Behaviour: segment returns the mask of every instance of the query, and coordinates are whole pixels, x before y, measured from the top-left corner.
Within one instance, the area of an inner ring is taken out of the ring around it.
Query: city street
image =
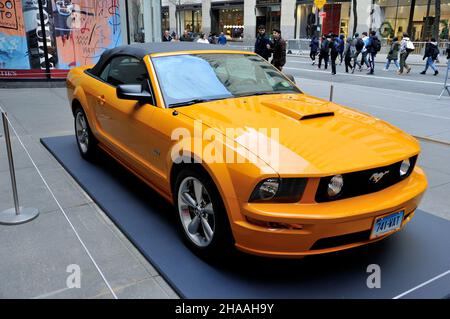
[[[0,226],[0,256],[9,256],[0,260],[0,298],[113,298],[115,294],[119,298],[179,298],[151,264],[133,245],[40,143],[39,138],[73,134],[73,118],[68,105],[65,88],[39,89],[0,89],[0,104],[7,112],[15,130],[19,135],[36,166],[28,159],[17,138],[13,137],[14,157],[21,205],[39,208],[41,215],[30,223],[12,227]],[[450,98],[445,96],[440,100],[436,99],[443,87],[444,67],[439,76],[419,75],[420,67],[415,65],[410,75],[396,76],[393,69],[387,72],[381,71],[382,65],[378,63],[375,77],[358,71],[351,75],[343,74],[342,66],[338,66],[338,74],[334,76],[312,65],[305,57],[289,57],[284,71],[295,76],[298,85],[305,93],[328,99],[331,85],[334,85],[334,102],[374,115],[395,125],[418,138],[423,149],[418,162],[425,170],[430,183],[420,208],[424,211],[450,220],[450,122]],[[0,142],[0,211],[13,207],[7,159],[5,153],[3,132]],[[84,284],[78,289],[66,288],[67,267],[73,264],[79,265],[82,270]],[[49,191],[37,171],[37,167],[49,187]]]

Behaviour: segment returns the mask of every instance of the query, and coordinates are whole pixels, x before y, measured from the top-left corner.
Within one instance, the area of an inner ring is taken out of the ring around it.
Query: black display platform
[[[95,163],[86,162],[79,155],[74,136],[61,136],[41,139],[45,146],[155,267],[181,296],[187,298],[389,298],[398,296],[440,275],[441,277],[403,296],[405,298],[449,298],[450,292],[450,222],[446,220],[418,210],[415,217],[402,231],[371,245],[332,254],[310,257],[300,260],[270,259],[251,256],[236,252],[225,264],[209,264],[192,254],[184,245],[176,230],[174,209],[157,194],[105,154],[101,153]],[[368,289],[366,282],[369,275],[366,271],[369,264],[378,264],[381,268],[381,288]]]

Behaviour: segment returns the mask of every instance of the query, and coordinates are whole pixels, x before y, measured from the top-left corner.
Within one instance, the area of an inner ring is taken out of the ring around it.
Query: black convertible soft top
[[[183,51],[221,50],[229,50],[238,51],[243,49],[226,46],[226,47],[219,45],[190,42],[162,42],[158,43],[138,43],[129,45],[125,45],[106,50],[104,51],[96,65],[88,71],[92,74],[98,76],[103,68],[104,64],[112,57],[118,55],[129,55],[141,59],[145,56],[150,54]]]

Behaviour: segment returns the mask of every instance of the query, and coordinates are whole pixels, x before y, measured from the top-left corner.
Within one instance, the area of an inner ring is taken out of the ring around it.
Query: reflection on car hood
[[[304,94],[279,94],[260,96],[226,99],[179,108],[179,112],[193,119],[200,120],[206,125],[218,130],[231,139],[247,146],[249,150],[257,155],[281,174],[290,175],[321,176],[372,168],[389,164],[419,153],[419,145],[415,139],[380,119]],[[279,137],[276,142],[278,151],[279,163],[273,165],[273,158],[259,152],[254,146],[243,143],[249,136],[257,134],[259,138],[272,139],[271,129],[278,129]]]

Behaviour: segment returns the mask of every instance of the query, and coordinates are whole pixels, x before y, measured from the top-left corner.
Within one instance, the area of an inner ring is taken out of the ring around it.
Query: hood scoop
[[[324,117],[333,116],[335,115],[334,112],[317,112],[319,113],[314,113],[305,115],[299,118],[301,119],[298,120],[306,120],[311,119]]]
[[[335,115],[335,113],[329,109],[331,108],[326,107],[326,103],[318,104],[309,103],[305,101],[300,101],[292,99],[280,99],[262,102],[263,105],[285,115],[301,121],[306,120],[325,117],[330,117]]]

